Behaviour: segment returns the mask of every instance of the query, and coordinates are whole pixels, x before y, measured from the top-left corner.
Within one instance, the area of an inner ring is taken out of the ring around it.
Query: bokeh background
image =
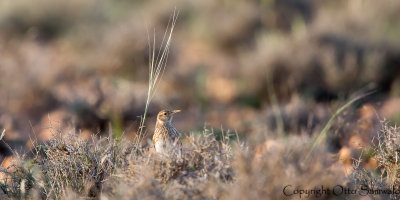
[[[371,92],[373,93],[357,102],[336,120],[328,136],[329,149],[335,153],[341,152],[350,159],[351,150],[361,144],[368,144],[374,136],[380,120],[387,119],[392,123],[400,123],[400,2],[395,0],[374,1],[354,0],[319,1],[315,0],[238,0],[234,1],[190,0],[163,1],[95,0],[78,0],[60,1],[48,0],[1,0],[0,5],[0,129],[6,129],[4,140],[13,148],[19,151],[26,151],[32,148],[31,137],[43,143],[52,137],[52,129],[69,127],[81,133],[82,138],[92,135],[108,135],[111,128],[114,135],[132,140],[136,137],[140,116],[144,111],[147,92],[148,70],[148,34],[156,33],[156,40],[160,44],[169,19],[175,8],[180,12],[173,36],[167,67],[148,114],[145,143],[151,138],[156,115],[160,109],[182,109],[181,113],[174,118],[174,125],[184,134],[201,130],[205,126],[213,128],[216,134],[226,129],[245,140],[252,140],[252,136],[278,137],[288,135],[314,134],[320,131],[336,109],[352,98]],[[0,146],[1,160],[12,154],[2,142]]]

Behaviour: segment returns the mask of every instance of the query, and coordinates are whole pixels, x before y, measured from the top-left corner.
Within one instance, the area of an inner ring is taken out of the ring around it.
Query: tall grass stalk
[[[317,137],[312,144],[311,148],[306,157],[306,159],[307,161],[313,151],[323,142],[326,137],[328,130],[330,129],[335,118],[347,108],[355,102],[373,93],[374,92],[370,92],[362,95],[360,95],[352,99],[342,106],[336,110],[336,111],[331,117],[320,133]]]
[[[166,67],[172,36],[173,31],[179,14],[179,12],[175,9],[169,20],[168,24],[166,29],[159,49],[157,55],[156,54],[155,33],[153,32],[152,42],[150,38],[149,32],[147,32],[148,36],[149,56],[149,72],[148,89],[145,107],[144,113],[141,119],[138,132],[138,136],[136,142],[136,150],[138,149],[142,139],[143,135],[143,131],[145,124],[146,117],[150,103],[155,94],[155,92],[160,82]]]
[[[0,136],[0,140],[2,140],[3,136],[4,138],[5,132],[6,130],[4,128]]]
[[[272,107],[274,116],[276,121],[276,125],[278,133],[279,136],[285,135],[284,130],[284,126],[282,114],[280,110],[276,92],[275,91],[273,85],[273,76],[269,75],[271,76],[268,79],[267,87],[268,87],[269,100],[270,100]]]

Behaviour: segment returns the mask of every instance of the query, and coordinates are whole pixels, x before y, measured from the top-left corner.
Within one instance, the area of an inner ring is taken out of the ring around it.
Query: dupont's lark
[[[181,134],[173,127],[172,122],[173,115],[181,111],[179,110],[175,110],[171,111],[167,110],[163,110],[159,112],[157,116],[157,120],[153,137],[153,144],[157,153],[163,153],[161,154],[169,153],[169,151],[179,149],[181,144],[180,140]]]

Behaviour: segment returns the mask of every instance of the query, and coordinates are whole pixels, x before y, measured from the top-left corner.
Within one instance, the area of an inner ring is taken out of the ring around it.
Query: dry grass
[[[36,145],[35,151],[19,157],[17,163],[1,171],[3,176],[0,187],[8,198],[17,199],[25,198],[38,199],[73,199],[77,198],[94,199],[237,199],[280,199],[284,198],[297,199],[299,195],[285,196],[282,191],[284,187],[290,185],[291,188],[314,189],[319,187],[330,188],[340,185],[351,188],[369,187],[374,188],[398,187],[398,139],[399,129],[383,122],[374,151],[382,174],[363,168],[360,162],[356,162],[355,169],[351,175],[347,176],[342,165],[338,164],[335,154],[330,153],[321,145],[316,147],[309,159],[304,159],[316,138],[308,136],[291,136],[284,138],[268,138],[260,134],[257,141],[248,140],[245,144],[239,140],[230,140],[231,136],[225,132],[218,141],[214,132],[206,128],[201,133],[193,133],[183,139],[183,151],[167,156],[162,156],[154,152],[152,148],[140,148],[134,152],[136,142],[123,142],[109,137],[105,138],[92,137],[90,140],[82,139],[79,134],[58,130],[53,139],[42,145]],[[311,196],[313,198],[335,199],[339,196],[331,195]],[[389,196],[381,195],[370,195],[374,198],[384,198]],[[357,198],[362,196],[351,196]]]
[[[378,167],[377,171],[369,171],[364,169],[360,167],[360,163],[366,161],[361,158],[355,160],[354,166],[355,170],[352,175],[354,182],[356,186],[375,190],[380,189],[382,190],[395,188],[396,190],[400,189],[400,159],[399,161],[400,153],[400,145],[399,141],[400,137],[400,129],[396,126],[391,126],[387,121],[383,121],[381,129],[378,133],[375,139],[375,145],[373,151],[374,158],[378,163]],[[371,194],[370,196],[373,198],[399,198],[399,194],[381,195],[375,195]]]
[[[37,145],[32,158],[19,157],[18,163],[6,169],[2,169],[4,178],[1,182],[1,190],[11,198],[39,197],[44,198],[67,198],[72,192],[81,197],[98,197],[102,195],[113,197],[120,196],[138,197],[158,194],[164,197],[183,197],[187,198],[205,195],[199,186],[206,186],[211,181],[222,184],[227,184],[233,181],[233,170],[231,165],[233,157],[231,146],[227,142],[217,141],[212,133],[206,129],[200,135],[191,135],[185,139],[186,145],[182,154],[177,154],[166,157],[160,156],[150,149],[141,149],[137,152],[133,151],[133,143],[123,143],[110,138],[103,138],[97,139],[93,137],[90,141],[82,139],[76,133],[69,133],[57,132],[54,138],[44,145]],[[135,188],[129,192],[125,190],[118,191],[128,185]],[[137,190],[150,190],[145,193],[138,192]],[[153,186],[146,185],[151,183]]]

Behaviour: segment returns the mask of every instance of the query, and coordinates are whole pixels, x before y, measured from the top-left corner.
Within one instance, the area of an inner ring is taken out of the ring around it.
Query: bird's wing
[[[173,127],[174,137],[173,135],[174,144],[180,146],[182,146],[181,135],[182,135],[178,130]]]
[[[180,139],[182,135],[178,130],[175,129],[177,134]]]
[[[174,139],[178,138],[178,140],[181,136],[181,134],[176,128],[172,127],[171,127],[170,131],[172,139]]]

